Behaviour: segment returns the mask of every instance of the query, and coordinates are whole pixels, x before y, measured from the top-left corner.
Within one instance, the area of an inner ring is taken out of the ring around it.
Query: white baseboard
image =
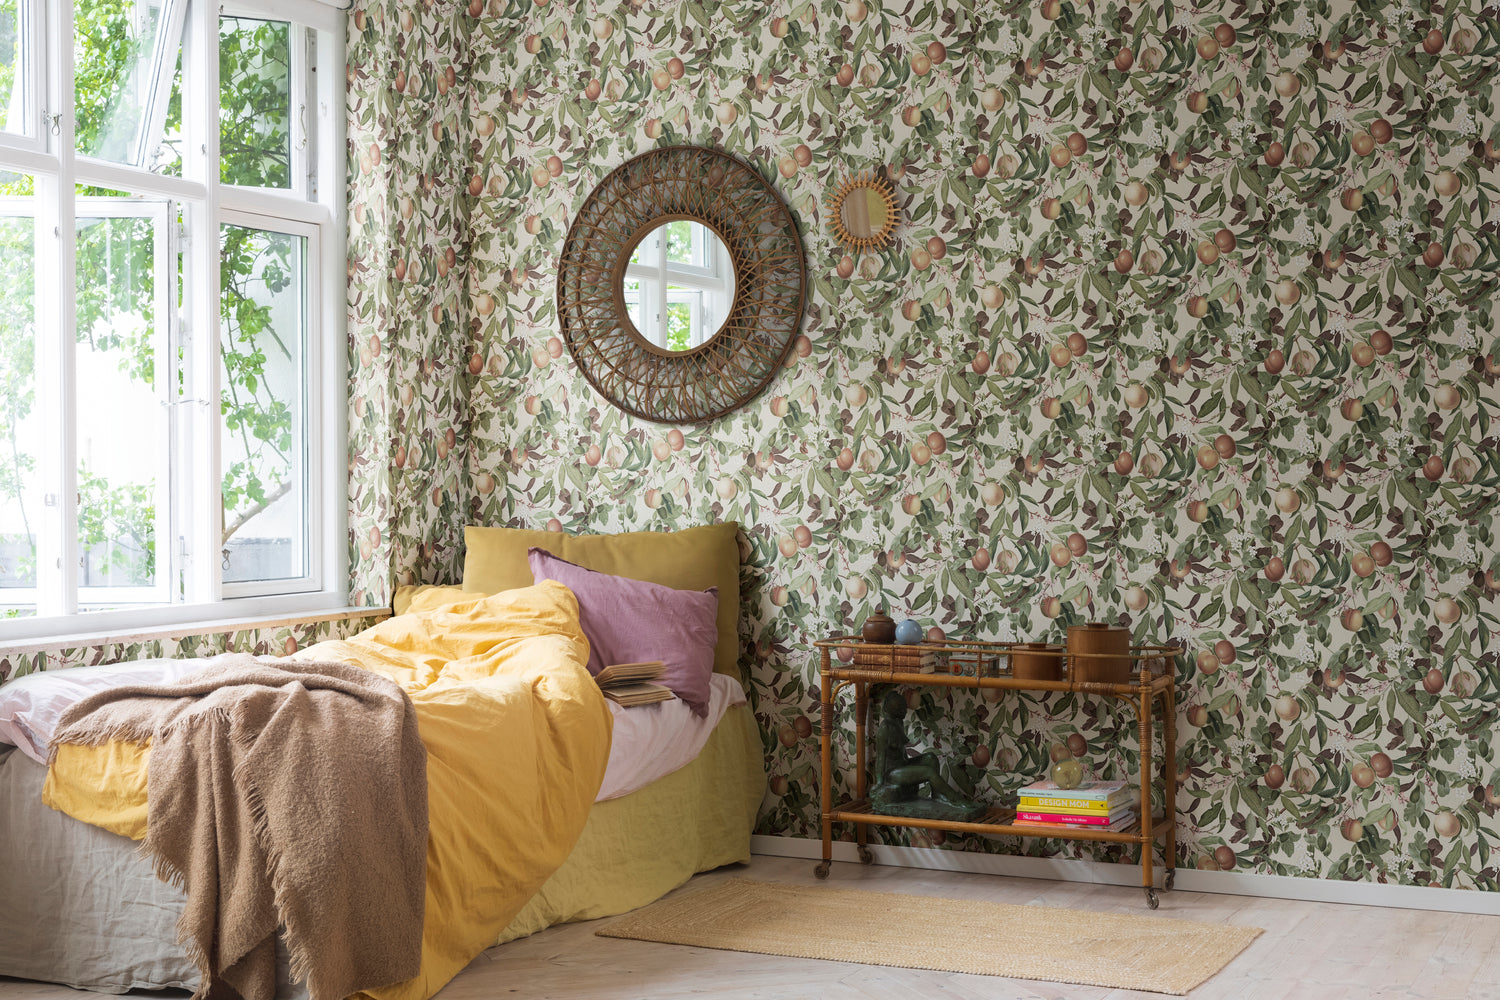
[[[1175,890],[1490,915],[1500,915],[1500,893],[1482,891],[1293,877],[1289,876],[1183,869],[1176,870]],[[1141,871],[1138,865],[1069,859],[1053,859],[871,844],[875,864],[922,869],[1139,887]],[[752,853],[776,857],[820,859],[823,853],[820,839],[756,835],[751,838]],[[835,861],[858,862],[855,844],[841,841],[832,846]],[[1158,869],[1157,886],[1162,881]]]

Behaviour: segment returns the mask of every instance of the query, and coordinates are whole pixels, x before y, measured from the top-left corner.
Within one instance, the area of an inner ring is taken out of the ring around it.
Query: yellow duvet
[[[550,583],[396,616],[350,639],[320,643],[297,654],[296,659],[352,663],[392,678],[411,695],[428,755],[429,835],[421,973],[413,980],[371,992],[375,1000],[426,1000],[483,951],[566,859],[585,824],[607,764],[612,722],[606,703],[586,669],[588,645],[579,627],[576,599],[562,584]],[[51,766],[43,795],[48,804],[76,818],[139,840],[145,834],[148,745],[116,743],[96,747],[60,746]]]

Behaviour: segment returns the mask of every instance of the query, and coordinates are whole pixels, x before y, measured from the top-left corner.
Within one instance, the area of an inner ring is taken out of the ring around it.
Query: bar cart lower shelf
[[[900,826],[993,836],[1017,836],[1132,844],[1140,847],[1143,887],[1148,907],[1155,910],[1160,903],[1154,883],[1152,850],[1157,834],[1163,834],[1164,890],[1172,890],[1175,880],[1175,682],[1170,670],[1156,676],[1148,669],[1135,672],[1132,683],[1112,684],[1087,681],[1043,681],[1015,678],[1004,668],[989,676],[967,676],[938,673],[906,673],[896,667],[854,666],[833,662],[832,650],[863,644],[858,637],[840,636],[815,642],[820,651],[821,695],[822,829],[823,855],[814,872],[820,880],[831,874],[833,823],[853,823],[860,862],[871,865],[874,859],[866,841],[869,826]],[[879,814],[870,810],[866,753],[870,686],[877,683],[1041,691],[1074,691],[1116,697],[1136,708],[1141,761],[1139,820],[1118,830],[1094,830],[1074,827],[1044,828],[1015,822],[1016,809],[996,805],[968,822]],[[836,805],[832,803],[832,738],[836,712],[835,695],[846,686],[854,689],[857,796]],[[1152,739],[1158,701],[1165,740],[1161,771],[1164,810],[1152,811]],[[1009,644],[973,641],[928,644],[936,650],[1007,657]],[[1142,647],[1134,659],[1167,658],[1180,651],[1173,647]]]

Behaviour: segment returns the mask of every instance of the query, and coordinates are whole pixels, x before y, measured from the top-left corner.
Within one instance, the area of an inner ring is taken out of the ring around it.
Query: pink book
[[[1021,811],[1016,813],[1016,819],[1021,822],[1082,826],[1108,826],[1124,817],[1119,813],[1109,816],[1074,815],[1030,812]]]

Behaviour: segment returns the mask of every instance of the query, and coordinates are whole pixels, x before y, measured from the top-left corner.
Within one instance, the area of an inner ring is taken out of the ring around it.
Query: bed
[[[616,731],[604,780],[571,851],[494,940],[500,944],[562,922],[602,917],[644,905],[701,871],[749,859],[749,837],[765,787],[761,741],[736,668],[731,673],[717,658],[709,712],[698,719],[676,702],[630,709],[611,706]],[[52,981],[105,992],[172,987],[197,989],[200,974],[175,940],[175,924],[183,903],[182,891],[157,880],[133,841],[52,810],[41,799],[47,769],[19,751],[0,748],[0,879],[6,901],[0,908],[0,974]],[[710,532],[673,547],[671,536],[635,537],[669,567],[672,584],[699,588],[706,573],[722,581],[726,567],[737,573],[738,557],[731,524],[677,533]],[[617,551],[632,536],[587,536],[569,540],[596,547],[606,544],[639,575],[652,572],[652,559]],[[476,591],[504,590],[507,582],[465,568],[465,585]],[[304,994],[290,978],[283,948],[276,995],[287,1000]],[[536,543],[535,533],[515,532],[499,540],[512,549]],[[573,559],[609,563],[596,553],[572,551]],[[452,598],[452,594],[417,594],[417,604]],[[486,551],[482,538],[471,544],[471,561]],[[714,559],[684,559],[684,553],[714,551]],[[542,538],[561,549],[567,536]],[[695,561],[697,575],[680,571]]]

